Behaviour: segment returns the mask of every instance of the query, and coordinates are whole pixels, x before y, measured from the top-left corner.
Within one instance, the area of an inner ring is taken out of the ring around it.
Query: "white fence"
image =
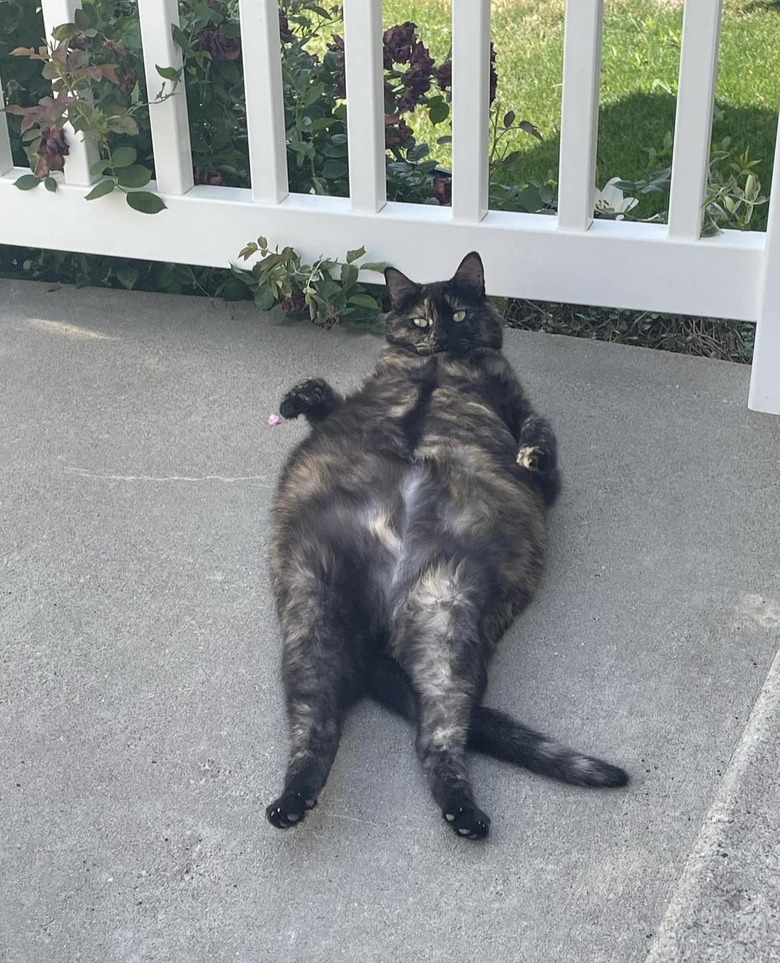
[[[381,0],[344,0],[350,198],[297,195],[288,192],[277,0],[239,0],[250,155],[251,189],[193,185],[187,110],[183,92],[150,109],[157,185],[169,209],[153,217],[135,213],[115,193],[93,203],[82,202],[89,185],[90,145],[72,141],[62,187],[55,193],[17,191],[12,182],[25,171],[13,167],[5,120],[0,118],[0,243],[226,267],[247,240],[262,233],[275,243],[292,245],[308,256],[336,256],[364,244],[372,259],[389,261],[421,281],[446,276],[467,250],[478,249],[485,260],[490,292],[498,295],[758,321],[749,406],[780,414],[780,151],[776,151],[768,233],[728,231],[711,239],[699,237],[706,184],[722,0],[688,0],[685,9],[668,225],[593,219],[603,0],[567,0],[558,216],[487,211],[490,0],[452,0],[453,58],[453,184],[451,208],[386,202],[385,186]],[[153,92],[161,86],[155,65],[181,65],[181,52],[171,39],[170,25],[178,22],[178,0],[138,0],[148,87]],[[41,0],[47,30],[72,19],[78,0]]]

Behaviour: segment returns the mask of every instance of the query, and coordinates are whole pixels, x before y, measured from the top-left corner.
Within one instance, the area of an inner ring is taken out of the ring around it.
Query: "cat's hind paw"
[[[463,838],[475,840],[484,838],[488,835],[490,827],[490,818],[476,806],[472,805],[446,806],[442,812],[443,817],[453,831]]]
[[[516,460],[519,465],[531,471],[544,472],[554,466],[554,458],[551,459],[548,452],[541,446],[527,445],[519,449]],[[552,460],[553,464],[549,464]]]
[[[306,816],[307,812],[316,806],[317,798],[306,798],[306,794],[292,790],[288,790],[278,799],[269,805],[266,809],[266,818],[277,829],[288,829],[300,824]]]

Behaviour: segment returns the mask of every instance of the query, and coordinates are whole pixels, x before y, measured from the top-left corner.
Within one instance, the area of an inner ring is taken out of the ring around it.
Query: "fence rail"
[[[169,209],[153,218],[130,210],[116,194],[88,204],[82,202],[91,182],[92,146],[70,132],[71,151],[58,193],[17,191],[13,183],[24,171],[13,166],[5,115],[0,115],[0,243],[226,267],[247,240],[262,233],[274,243],[294,245],[304,256],[335,255],[364,244],[373,259],[387,260],[420,279],[444,276],[468,249],[479,249],[485,259],[491,294],[745,320],[758,323],[749,406],[780,414],[780,151],[776,151],[767,233],[727,231],[717,237],[700,238],[702,207],[706,186],[722,0],[696,0],[685,5],[668,225],[593,219],[603,0],[567,0],[564,53],[558,216],[511,213],[487,210],[490,0],[453,0],[453,186],[451,208],[386,202],[380,0],[344,0],[350,198],[289,194],[277,0],[239,0],[251,177],[251,189],[194,185],[187,108],[183,91],[149,108],[158,188]],[[178,23],[178,0],[138,0],[147,85],[152,97],[162,84],[155,65],[180,66],[182,54],[171,38],[171,24]],[[78,0],[41,0],[47,34],[56,24],[72,20]]]

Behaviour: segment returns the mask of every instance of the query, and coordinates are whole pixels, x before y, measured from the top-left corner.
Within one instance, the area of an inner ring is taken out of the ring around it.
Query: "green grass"
[[[597,181],[601,185],[614,175],[629,180],[642,179],[652,168],[649,151],[661,149],[666,131],[673,131],[683,5],[675,0],[606,0],[602,72]],[[563,37],[563,0],[493,0],[493,40],[497,49],[500,105],[533,122],[546,139],[542,143],[522,132],[512,133],[512,148],[523,152],[521,179],[533,184],[557,179]],[[775,0],[725,0],[713,140],[716,145],[728,136],[731,150],[739,154],[748,148],[752,157],[762,160],[756,171],[766,192],[770,182],[780,94],[780,4]],[[384,17],[386,25],[410,19],[418,24],[421,36],[438,59],[445,57],[451,44],[449,0],[384,0]],[[662,197],[650,195],[635,213],[648,217],[665,204]],[[416,122],[420,135],[432,144],[445,130]],[[446,146],[434,146],[434,155],[445,163],[450,161]],[[765,207],[758,212],[757,226],[765,226]]]

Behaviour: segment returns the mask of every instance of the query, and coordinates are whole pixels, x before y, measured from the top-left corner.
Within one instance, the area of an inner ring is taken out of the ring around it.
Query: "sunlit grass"
[[[614,176],[632,180],[644,177],[652,166],[650,151],[661,149],[666,132],[673,130],[683,8],[678,0],[606,0],[603,54],[597,179],[602,183]],[[563,0],[493,0],[493,39],[497,50],[499,79],[498,97],[503,110],[514,108],[518,117],[530,120],[543,134],[544,143],[520,132],[511,134],[511,148],[524,153],[520,179],[534,183],[557,180],[563,38]],[[765,189],[769,187],[780,97],[780,4],[771,0],[725,0],[713,141],[718,143],[728,136],[731,150],[762,159],[756,171]],[[384,0],[384,18],[386,25],[412,19],[438,61],[447,55],[451,41],[449,0]],[[445,132],[443,124],[432,130],[428,124],[416,122],[419,135],[431,143],[436,157],[449,164],[448,146],[434,143]],[[653,198],[643,206],[643,214],[653,213]]]

